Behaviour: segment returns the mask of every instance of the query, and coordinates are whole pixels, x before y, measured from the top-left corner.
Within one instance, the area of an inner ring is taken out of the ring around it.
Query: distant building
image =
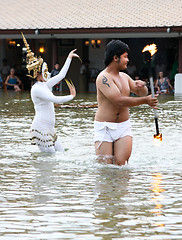
[[[71,49],[77,48],[79,54],[83,60],[89,60],[89,67],[92,71],[98,72],[104,67],[103,60],[104,50],[108,41],[112,39],[120,39],[128,44],[131,49],[130,57],[136,66],[137,71],[141,72],[143,67],[143,61],[142,50],[145,45],[155,42],[158,47],[158,51],[155,57],[156,63],[161,60],[166,66],[166,71],[170,75],[175,61],[178,61],[178,71],[182,73],[182,13],[181,15],[182,4],[181,0],[166,1],[160,0],[156,1],[152,0],[115,1],[106,0],[102,1],[97,0],[93,1],[77,0],[46,0],[42,1],[36,0],[11,0],[11,2],[0,0],[0,59],[7,58],[9,65],[14,66],[18,69],[22,69],[24,56],[21,32],[25,35],[31,48],[37,55],[41,54],[51,69],[57,60],[62,64]],[[73,79],[78,89],[79,87],[80,62],[75,60],[69,73],[69,77]],[[2,61],[0,61],[1,68]]]

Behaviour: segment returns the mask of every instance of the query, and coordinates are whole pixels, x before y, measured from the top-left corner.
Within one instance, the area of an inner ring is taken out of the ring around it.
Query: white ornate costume
[[[48,152],[63,151],[63,148],[58,137],[55,134],[54,125],[55,127],[55,118],[54,103],[63,103],[69,101],[73,99],[73,95],[61,96],[55,96],[51,91],[52,87],[62,80],[65,77],[71,63],[71,59],[68,57],[65,63],[59,74],[51,78],[46,82],[36,82],[33,86],[31,90],[31,97],[34,104],[35,112],[35,116],[31,128],[32,144],[36,144],[42,152]]]
[[[73,95],[61,96],[57,96],[53,95],[52,91],[52,87],[65,78],[70,65],[72,59],[68,57],[64,65],[59,74],[51,78],[50,79],[50,74],[48,71],[47,64],[43,63],[43,59],[39,57],[39,58],[35,57],[31,51],[27,42],[23,34],[22,34],[25,45],[27,49],[27,66],[29,76],[33,78],[37,77],[38,72],[40,72],[42,67],[42,76],[45,82],[41,81],[37,81],[32,87],[31,92],[31,97],[34,104],[35,116],[33,122],[31,126],[31,136],[32,144],[37,145],[42,152],[46,152],[53,153],[56,151],[64,151],[59,138],[56,136],[54,127],[55,125],[55,116],[54,103],[63,103],[69,101],[73,99]]]

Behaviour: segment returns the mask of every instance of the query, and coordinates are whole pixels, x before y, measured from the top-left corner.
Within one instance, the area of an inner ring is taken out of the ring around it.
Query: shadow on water
[[[181,171],[182,165],[181,135],[182,117],[181,107],[182,103],[182,97],[166,96],[160,96],[158,113],[160,130],[163,135],[163,141],[159,146],[153,145],[153,136],[155,129],[153,110],[145,105],[130,109],[133,137],[133,151],[129,164],[123,167],[99,164],[95,159],[93,140],[93,121],[96,108],[56,108],[56,130],[66,149],[65,153],[45,154],[38,152],[36,146],[31,146],[29,141],[30,135],[29,129],[34,115],[34,109],[28,92],[17,93],[11,92],[6,93],[0,92],[0,112],[1,116],[0,129],[0,165],[1,169],[0,180],[1,193],[0,198],[0,236],[3,240],[20,239],[30,240],[51,239],[101,240],[118,239],[181,239],[182,233],[181,215],[182,193],[182,175]],[[70,104],[96,104],[95,94],[81,94]]]

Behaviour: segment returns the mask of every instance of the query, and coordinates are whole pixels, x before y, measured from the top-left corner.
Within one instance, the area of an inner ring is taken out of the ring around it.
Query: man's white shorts
[[[129,119],[126,121],[118,123],[108,122],[104,122],[94,121],[94,142],[96,142],[98,141],[102,143],[104,141],[109,142],[113,142],[117,140],[126,136],[132,136],[131,128],[131,124]]]

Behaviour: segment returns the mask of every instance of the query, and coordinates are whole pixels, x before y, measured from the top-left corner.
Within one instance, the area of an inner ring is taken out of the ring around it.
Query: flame
[[[152,43],[154,44],[147,45],[143,48],[142,52],[144,52],[149,51],[152,57],[157,51],[157,47],[156,44]]]
[[[162,141],[162,133],[159,133],[157,136],[155,133],[154,138],[154,145],[159,146]]]
[[[162,141],[162,133],[159,133],[157,136],[155,133],[154,138],[160,141]]]

